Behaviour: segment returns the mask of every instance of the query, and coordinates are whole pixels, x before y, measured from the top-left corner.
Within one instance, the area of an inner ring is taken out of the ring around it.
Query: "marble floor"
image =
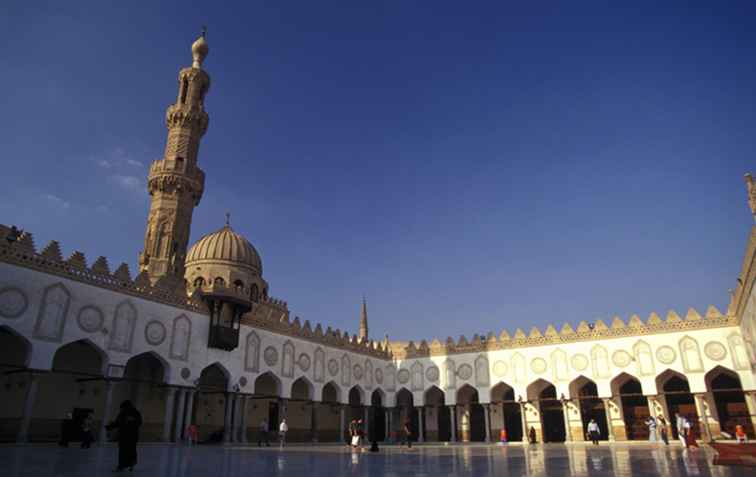
[[[284,449],[241,446],[204,446],[190,447],[155,444],[147,444],[139,447],[139,463],[133,473],[125,472],[121,475],[173,477],[186,476],[285,476],[289,477],[386,476],[517,476],[521,475],[544,476],[619,476],[632,475],[655,476],[756,476],[756,468],[715,466],[711,463],[714,453],[708,448],[686,452],[680,447],[662,447],[644,444],[618,444],[597,446],[549,444],[533,446],[422,446],[408,450],[392,446],[382,447],[380,453],[354,453],[345,447],[330,445],[292,446]],[[15,446],[0,446],[0,474],[6,477],[45,476],[89,477],[111,475],[115,466],[117,449],[112,446],[83,450],[76,447],[62,448],[45,445]]]

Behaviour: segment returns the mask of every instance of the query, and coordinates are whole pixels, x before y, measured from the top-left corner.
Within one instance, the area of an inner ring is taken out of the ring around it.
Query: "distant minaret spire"
[[[365,297],[363,296],[360,319],[359,334],[359,341],[365,341],[369,338],[368,330],[367,307]]]

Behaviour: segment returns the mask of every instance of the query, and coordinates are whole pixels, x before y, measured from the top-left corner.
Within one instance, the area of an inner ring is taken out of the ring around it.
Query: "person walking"
[[[530,444],[535,444],[536,442],[536,431],[534,427],[532,425],[531,427],[528,434]]]
[[[600,436],[600,430],[598,425],[595,420],[596,419],[591,419],[589,423],[587,428],[588,434],[590,439],[594,445],[598,445],[598,441]]]
[[[687,443],[685,435],[685,418],[676,412],[675,416],[676,424],[676,429],[678,434],[678,438],[682,444],[684,448],[687,448]]]
[[[284,447],[285,446],[286,434],[288,431],[288,426],[286,422],[286,421],[285,417],[281,422],[279,428],[280,447]]]
[[[356,432],[358,439],[357,447],[361,450],[364,446],[365,437],[364,434],[364,427],[363,420],[361,419],[357,421]]]
[[[196,445],[198,441],[198,430],[197,425],[192,423],[188,426],[186,431],[187,439],[189,446]]]
[[[668,432],[667,425],[666,421],[662,415],[657,418],[658,422],[658,427],[661,438],[665,445],[669,445]]]
[[[685,439],[687,448],[699,448],[695,438],[695,434],[693,430],[693,422],[691,417],[685,415],[683,424],[685,431]]]
[[[354,449],[358,445],[357,432],[357,422],[355,418],[349,422],[348,428],[349,442],[349,446]]]
[[[657,422],[653,416],[649,416],[649,418],[645,422],[648,428],[649,433],[648,440],[650,442],[657,442],[656,428],[657,430]]]
[[[128,400],[122,402],[119,413],[114,421],[106,426],[107,430],[118,429],[118,440],[119,444],[118,465],[115,471],[122,471],[128,468],[131,471],[137,463],[137,444],[139,436],[139,430],[142,424],[142,416],[130,401]]]
[[[270,447],[269,436],[269,427],[267,419],[263,418],[261,422],[259,427],[258,438],[258,446],[261,447],[263,440],[268,448]]]
[[[89,411],[83,419],[82,424],[82,438],[81,449],[87,449],[91,447],[91,443],[94,441],[93,424],[93,419],[92,415]]]
[[[403,437],[403,444],[406,440],[407,448],[411,450],[412,444],[411,446],[412,434],[409,420],[404,421],[402,437]]]

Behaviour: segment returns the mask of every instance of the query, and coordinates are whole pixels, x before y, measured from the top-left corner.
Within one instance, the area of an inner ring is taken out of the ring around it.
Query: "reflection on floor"
[[[617,444],[600,446],[548,444],[546,445],[501,447],[493,446],[438,446],[416,447],[411,450],[390,446],[381,448],[381,453],[354,453],[345,447],[324,445],[290,447],[283,450],[276,448],[201,446],[191,448],[172,445],[146,445],[139,448],[139,463],[133,475],[169,477],[190,476],[265,476],[284,475],[288,477],[345,476],[516,476],[520,475],[557,476],[623,476],[627,475],[692,476],[727,476],[754,475],[754,468],[713,466],[713,452],[708,448],[688,452],[677,446],[665,447],[641,444]],[[0,446],[0,468],[5,477],[36,476],[83,476],[112,475],[117,451],[115,447],[96,448],[85,450],[74,447],[64,449],[52,446]]]

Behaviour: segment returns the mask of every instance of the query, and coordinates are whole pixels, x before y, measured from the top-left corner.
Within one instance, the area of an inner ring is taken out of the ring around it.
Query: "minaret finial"
[[[192,67],[194,68],[201,69],[201,66],[209,51],[209,47],[206,38],[206,27],[203,26],[202,30],[201,35],[192,45],[192,53],[193,63]]]
[[[230,226],[230,212],[226,212],[225,217],[226,215],[226,220],[225,224],[226,226]]]
[[[206,38],[207,32],[207,26],[203,24],[201,32],[201,36],[202,38]]]

